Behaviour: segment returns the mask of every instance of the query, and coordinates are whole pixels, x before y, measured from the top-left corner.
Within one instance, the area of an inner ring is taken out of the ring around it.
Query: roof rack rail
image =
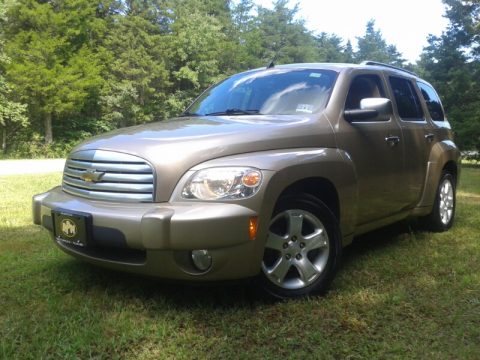
[[[383,63],[374,61],[364,61],[359,65],[367,65],[380,66],[389,68],[404,72],[405,72],[418,77],[418,76],[415,72],[401,68],[396,66]]]

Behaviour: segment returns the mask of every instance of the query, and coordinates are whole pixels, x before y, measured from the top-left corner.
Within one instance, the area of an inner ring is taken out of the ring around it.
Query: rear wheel
[[[425,223],[428,229],[439,232],[448,230],[453,224],[455,214],[456,202],[455,180],[452,174],[444,172],[440,179],[432,211],[425,219]]]
[[[277,205],[271,220],[262,263],[262,285],[272,295],[282,298],[290,298],[325,292],[334,276],[337,270],[341,252],[341,246],[337,222],[335,217],[325,204],[308,194],[300,194],[282,197]]]

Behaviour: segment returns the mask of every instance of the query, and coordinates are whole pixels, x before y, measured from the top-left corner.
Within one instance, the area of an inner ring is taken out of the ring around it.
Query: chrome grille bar
[[[105,191],[120,192],[118,191],[137,193],[135,192],[144,193],[153,193],[153,184],[146,184],[124,183],[115,183],[101,182],[97,183],[87,182],[67,177],[64,177],[64,183],[65,183],[73,187],[84,188],[84,189],[100,191]]]
[[[143,183],[152,184],[154,179],[153,174],[135,174],[113,173],[107,173],[103,176],[102,180],[110,182]],[[64,174],[72,178],[81,179],[81,176],[86,173],[86,170],[78,170],[70,168],[65,168]]]
[[[119,198],[119,193],[109,192],[103,192],[87,190],[72,187],[66,184],[63,185],[63,190],[68,193],[78,196],[90,199],[97,200],[101,200],[121,202],[152,202],[152,194],[123,194]]]
[[[110,172],[133,173],[151,173],[151,169],[148,164],[128,163],[115,163],[93,162],[73,160],[67,160],[66,164],[69,168],[90,170],[91,169],[99,171]]]

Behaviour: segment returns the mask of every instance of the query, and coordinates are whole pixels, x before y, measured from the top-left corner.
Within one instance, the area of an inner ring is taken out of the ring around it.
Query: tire
[[[327,206],[316,198],[307,194],[283,196],[278,202],[272,216],[262,261],[260,280],[263,289],[275,297],[285,299],[325,293],[334,277],[337,271],[341,256],[341,244],[339,227],[336,218]]]
[[[432,212],[424,219],[425,226],[430,230],[436,232],[442,232],[450,229],[454,221],[456,202],[456,196],[455,179],[453,175],[447,172],[443,172],[438,185]]]

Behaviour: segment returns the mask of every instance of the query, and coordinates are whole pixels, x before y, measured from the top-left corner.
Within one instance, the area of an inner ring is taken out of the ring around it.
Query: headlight
[[[188,199],[212,200],[225,199],[240,199],[249,197],[255,194],[259,188],[262,180],[262,175],[259,169],[244,167],[218,167],[200,170],[194,173],[185,186],[182,192],[182,197]]]

